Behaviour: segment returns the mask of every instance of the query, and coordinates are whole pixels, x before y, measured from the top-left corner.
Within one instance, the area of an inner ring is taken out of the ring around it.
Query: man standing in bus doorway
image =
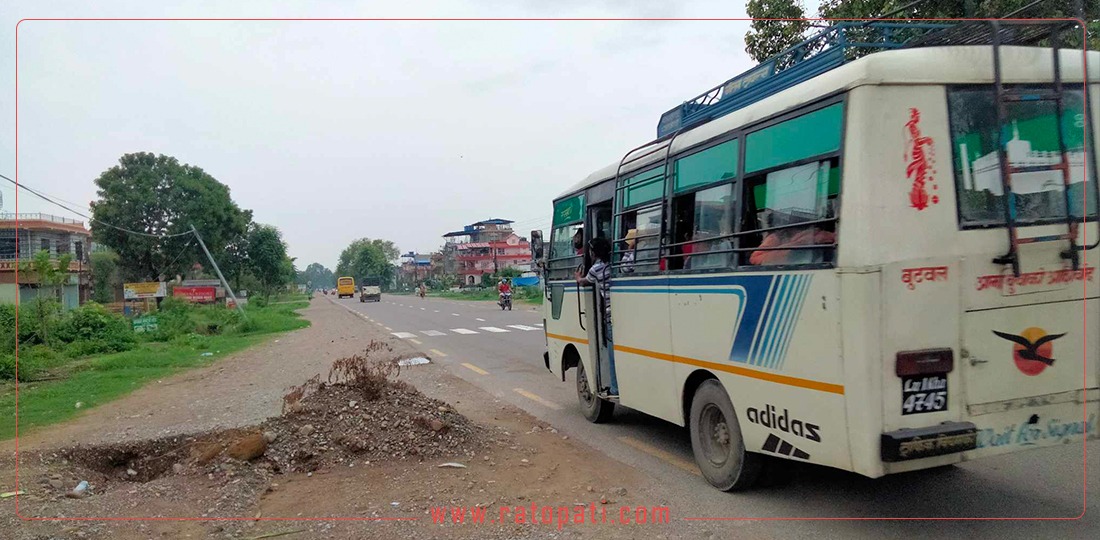
[[[599,293],[598,298],[602,304],[603,334],[607,352],[610,371],[610,394],[614,396],[618,395],[617,381],[614,362],[611,316],[610,293],[610,282],[611,272],[610,259],[611,251],[609,242],[603,238],[593,238],[587,246],[595,261],[585,277],[578,269],[575,275],[578,284],[582,286],[594,285]]]

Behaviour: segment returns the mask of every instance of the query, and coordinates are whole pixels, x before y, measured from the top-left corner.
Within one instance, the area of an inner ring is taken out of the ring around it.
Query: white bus
[[[1083,51],[1008,45],[936,46],[933,38],[918,45],[869,54],[783,86],[780,68],[729,81],[717,94],[686,103],[663,136],[582,180],[556,199],[547,254],[535,246],[547,274],[544,310],[548,369],[562,381],[574,369],[581,410],[593,422],[608,421],[617,403],[690,429],[694,457],[705,479],[722,491],[749,488],[765,463],[808,462],[876,477],[1022,450],[1098,438],[1098,303],[1097,156],[1090,132],[1100,121],[1100,53],[1087,52],[1089,114],[1085,108]],[[588,242],[600,236],[614,244],[610,293],[613,361],[618,394],[610,393],[611,368],[598,297],[592,286],[577,286],[575,267],[594,263]],[[692,125],[686,115],[773,83],[781,88]],[[576,251],[574,237],[584,237],[584,251]]]

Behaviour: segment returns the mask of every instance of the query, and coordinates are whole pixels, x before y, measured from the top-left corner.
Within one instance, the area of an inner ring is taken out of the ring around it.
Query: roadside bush
[[[38,377],[48,368],[63,362],[63,357],[57,352],[44,345],[20,347],[18,362],[18,380],[22,382],[31,381]],[[16,358],[14,354],[0,354],[0,379],[11,380],[15,378],[16,370]]]
[[[56,334],[59,340],[68,344],[65,348],[66,354],[71,357],[125,351],[133,348],[137,341],[130,324],[124,317],[107,311],[102,305],[95,302],[89,302],[84,305],[74,309],[64,317],[58,327]]]
[[[14,351],[17,337],[16,334],[16,313],[14,304],[0,304],[0,354],[6,354]],[[25,329],[21,327],[21,336]]]
[[[168,297],[162,301],[156,314],[158,329],[146,334],[146,338],[152,341],[166,342],[180,336],[195,332],[196,327],[191,314],[194,309],[193,304],[185,299],[176,297]]]

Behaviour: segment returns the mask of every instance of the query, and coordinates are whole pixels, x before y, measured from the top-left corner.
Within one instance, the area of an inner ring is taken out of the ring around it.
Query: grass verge
[[[143,342],[136,348],[125,352],[89,357],[68,364],[52,375],[55,380],[19,384],[18,410],[20,432],[25,434],[36,429],[73,418],[83,411],[121,397],[151,381],[169,376],[184,370],[209,365],[229,355],[261,342],[275,334],[303,328],[310,325],[295,311],[309,306],[306,301],[271,305],[262,308],[246,307],[248,321],[233,331],[196,340],[176,339],[165,342]],[[15,437],[16,404],[15,382],[0,384],[0,441]],[[77,402],[83,403],[79,410],[74,406]],[[202,356],[209,351],[213,356]]]

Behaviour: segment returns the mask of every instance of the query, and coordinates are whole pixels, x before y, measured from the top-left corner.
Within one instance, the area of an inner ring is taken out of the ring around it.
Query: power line
[[[10,182],[20,188],[27,191],[48,202],[86,219],[90,222],[94,222],[126,233],[155,238],[167,238],[178,237],[192,234],[191,231],[173,234],[160,235],[131,230],[98,220],[55,201],[48,197],[23,184],[18,183],[14,180],[0,173],[0,177]]]
[[[194,240],[194,236],[193,238],[189,239],[183,248],[175,258],[169,263],[162,268],[157,274],[158,277],[164,274],[165,271],[175,264],[191,244]]]

